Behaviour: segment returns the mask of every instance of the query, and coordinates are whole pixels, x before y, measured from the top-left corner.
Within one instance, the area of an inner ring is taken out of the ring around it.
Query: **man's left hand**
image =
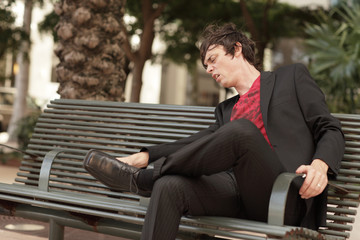
[[[302,186],[299,191],[299,193],[303,199],[308,199],[312,197],[314,197],[322,193],[328,183],[327,170],[328,172],[328,166],[325,162],[320,159],[314,159],[311,165],[301,165],[296,171],[296,173],[301,174],[306,174],[306,177]]]

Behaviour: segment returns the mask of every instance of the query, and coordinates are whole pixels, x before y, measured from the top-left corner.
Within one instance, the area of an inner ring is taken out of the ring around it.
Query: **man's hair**
[[[233,57],[235,53],[235,47],[237,42],[241,43],[242,47],[242,53],[244,58],[252,65],[258,68],[258,64],[255,57],[255,43],[244,34],[236,28],[235,24],[231,23],[228,23],[221,26],[216,25],[212,24],[206,27],[202,35],[202,42],[200,48],[200,53],[202,64],[206,69],[205,61],[205,57],[206,53],[212,45],[216,46],[220,45],[224,47],[226,54],[231,54]]]

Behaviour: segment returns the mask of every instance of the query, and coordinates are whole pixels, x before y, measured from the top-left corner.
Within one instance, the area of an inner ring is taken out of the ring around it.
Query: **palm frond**
[[[320,24],[306,24],[305,32],[308,37],[305,41],[309,56],[312,61],[310,69],[326,93],[331,95],[328,99],[332,99],[334,106],[341,107],[340,111],[345,111],[356,112],[360,105],[356,103],[355,99],[359,99],[360,79],[360,23],[360,5],[356,4],[351,7],[343,4],[339,7],[332,10],[329,15],[321,14],[321,20]]]

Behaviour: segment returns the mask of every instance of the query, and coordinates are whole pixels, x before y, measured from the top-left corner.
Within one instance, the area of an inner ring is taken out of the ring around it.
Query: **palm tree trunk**
[[[120,101],[124,101],[124,91],[126,76],[124,69],[125,59],[125,55],[121,47],[123,41],[125,36],[121,28],[124,11],[125,0],[118,0],[114,1],[100,0],[81,1],[71,0],[63,0],[55,6],[55,11],[60,17],[60,21],[56,27],[60,42],[55,52],[61,61],[56,68],[57,77],[60,83],[58,92],[62,98],[79,99],[88,99]]]

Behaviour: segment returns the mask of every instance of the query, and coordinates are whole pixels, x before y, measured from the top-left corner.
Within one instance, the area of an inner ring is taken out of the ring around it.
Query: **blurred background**
[[[325,93],[331,112],[359,113],[360,51],[360,0],[253,0],[249,1],[239,0],[184,0],[180,1],[160,0],[92,0],[86,1],[64,0],[1,0],[0,6],[0,142],[14,146],[24,148],[39,114],[51,99],[62,98],[190,105],[213,106],[236,93],[231,89],[223,89],[212,78],[206,74],[199,60],[199,36],[207,24],[216,23],[233,22],[256,42],[258,58],[264,71],[270,71],[282,65],[301,62],[308,66],[314,78]]]

